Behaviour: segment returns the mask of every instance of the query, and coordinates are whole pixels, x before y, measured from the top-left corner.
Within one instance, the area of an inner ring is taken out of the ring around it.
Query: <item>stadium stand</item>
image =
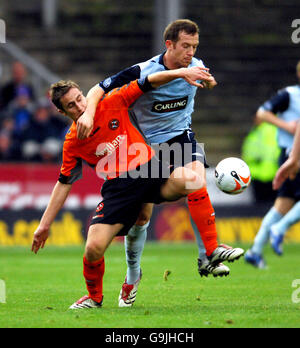
[[[297,45],[291,42],[292,29],[290,21],[300,9],[299,0],[277,1],[260,0],[255,2],[248,0],[241,1],[233,0],[225,2],[204,0],[200,2],[196,0],[189,0],[188,3],[183,1],[183,16],[196,21],[200,27],[200,43],[197,56],[201,57],[216,77],[220,85],[213,91],[199,91],[194,118],[194,128],[201,142],[205,143],[206,151],[211,164],[228,155],[240,155],[240,150],[243,139],[251,127],[253,113],[263,100],[275,90],[292,83],[294,79],[294,65],[299,58]],[[128,0],[125,7],[117,0],[91,2],[87,0],[59,1],[57,25],[53,30],[42,28],[41,9],[41,1],[34,0],[25,3],[21,0],[17,0],[12,3],[8,2],[2,5],[7,18],[7,25],[10,38],[55,73],[66,78],[79,80],[85,92],[92,85],[106,76],[160,52],[153,52],[153,1]]]

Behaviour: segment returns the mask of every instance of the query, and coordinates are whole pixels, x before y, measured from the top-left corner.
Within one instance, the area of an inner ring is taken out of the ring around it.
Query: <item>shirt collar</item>
[[[159,64],[163,65],[166,70],[168,70],[170,69],[165,66],[163,58],[166,53],[166,51],[160,55],[159,58]]]

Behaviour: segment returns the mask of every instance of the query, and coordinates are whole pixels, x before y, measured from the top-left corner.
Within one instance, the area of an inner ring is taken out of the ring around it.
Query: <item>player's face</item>
[[[71,88],[60,100],[63,107],[64,113],[66,115],[70,117],[73,121],[77,121],[80,116],[85,112],[87,106],[87,102],[85,97],[79,89],[75,88]]]
[[[173,65],[177,68],[187,67],[190,65],[191,61],[195,54],[199,43],[199,37],[198,33],[191,35],[186,33],[183,31],[179,33],[179,39],[176,43],[169,40],[166,43]]]

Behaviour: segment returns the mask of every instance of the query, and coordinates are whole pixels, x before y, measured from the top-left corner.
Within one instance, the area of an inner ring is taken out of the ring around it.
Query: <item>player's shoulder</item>
[[[191,63],[190,67],[191,66],[197,66],[203,68],[205,68],[205,66],[202,60],[198,58],[194,57],[193,56]]]
[[[67,132],[65,136],[64,147],[64,148],[67,147],[74,146],[76,144],[77,140],[77,130],[75,122],[73,122],[71,126]]]
[[[145,71],[149,72],[154,70],[158,70],[163,68],[163,64],[161,64],[161,59],[162,55],[157,55],[143,62],[136,64],[140,69],[143,74]]]
[[[300,92],[300,88],[299,85],[291,85],[293,86],[288,86],[282,89],[282,91],[284,91],[290,94],[297,93],[299,93]]]

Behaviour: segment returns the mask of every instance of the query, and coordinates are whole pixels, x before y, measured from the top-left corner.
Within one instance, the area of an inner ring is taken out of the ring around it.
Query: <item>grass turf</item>
[[[82,272],[82,263],[83,247],[73,247],[63,248],[47,247],[36,256],[26,248],[0,248],[0,279],[4,280],[6,285],[6,303],[0,303],[0,328],[69,328],[78,327],[123,328],[175,328],[242,327],[246,328],[285,327],[291,328],[300,327],[300,303],[292,302],[292,294],[296,289],[292,287],[293,280],[300,279],[299,261],[300,251],[300,244],[287,244],[284,248],[285,253],[283,257],[275,256],[270,249],[266,247],[266,258],[269,266],[268,270],[258,270],[246,264],[243,259],[230,264],[231,274],[226,278],[199,278],[196,267],[197,252],[194,243],[159,244],[147,242],[142,261],[143,276],[135,305],[131,308],[118,308],[117,301],[121,285],[124,280],[126,267],[123,245],[118,243],[111,246],[106,255],[106,273],[104,279],[104,306],[100,309],[69,311],[68,307],[86,293]],[[166,281],[164,277],[166,269],[171,272]]]

